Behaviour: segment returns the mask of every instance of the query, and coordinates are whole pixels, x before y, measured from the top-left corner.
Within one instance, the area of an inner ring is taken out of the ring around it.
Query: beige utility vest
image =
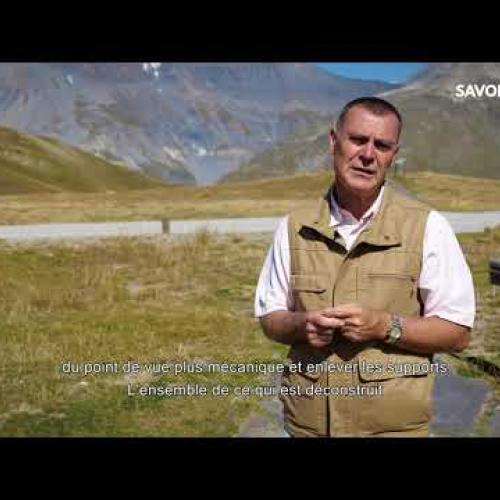
[[[412,353],[379,341],[353,343],[336,333],[332,345],[320,349],[304,344],[295,344],[289,349],[288,368],[283,376],[280,398],[284,404],[285,424],[289,434],[300,436],[427,435],[431,409],[432,376],[430,368],[431,357]],[[347,303],[356,303],[366,307],[411,316],[422,314],[417,285],[421,268],[424,231],[429,208],[396,192],[391,186],[386,185],[381,206],[372,223],[361,232],[350,251],[346,251],[342,237],[330,225],[330,193],[320,200],[316,209],[298,210],[290,214],[288,228],[291,263],[291,281],[296,311],[316,310]]]

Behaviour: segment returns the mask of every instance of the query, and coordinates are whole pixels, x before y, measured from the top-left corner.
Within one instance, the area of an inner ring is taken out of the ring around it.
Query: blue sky
[[[354,78],[380,80],[395,83],[401,83],[406,81],[417,72],[425,67],[425,63],[358,63],[314,63],[318,66],[330,72],[343,76]]]

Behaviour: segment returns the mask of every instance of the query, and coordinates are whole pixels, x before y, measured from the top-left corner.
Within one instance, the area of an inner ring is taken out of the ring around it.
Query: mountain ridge
[[[276,142],[321,121],[346,99],[361,94],[377,92],[396,88],[384,82],[355,80],[333,75],[308,63],[0,63],[0,125],[10,126],[34,135],[45,135],[54,137],[98,155],[171,182],[192,183],[211,183]]]
[[[500,84],[500,64],[486,63],[435,63],[429,65],[402,87],[377,94],[397,106],[403,117],[403,127],[401,139],[401,148],[395,163],[399,171],[433,171],[448,174],[457,174],[475,177],[500,178],[498,155],[500,148],[500,112],[496,98],[464,99],[456,96],[456,85],[472,83]],[[322,133],[314,135],[314,128],[309,129],[311,133],[307,139],[307,130],[291,136],[276,146],[256,155],[234,172],[222,178],[221,182],[251,179],[277,174],[290,173],[321,168],[329,168],[330,162],[328,150],[328,123],[324,122]]]

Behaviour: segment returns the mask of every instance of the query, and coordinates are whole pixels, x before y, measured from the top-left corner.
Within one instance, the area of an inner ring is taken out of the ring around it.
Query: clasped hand
[[[361,342],[373,340],[380,340],[384,338],[390,324],[390,316],[387,312],[370,309],[357,304],[346,304],[319,310],[306,312],[306,317],[305,332],[308,343],[314,347],[322,348],[328,345],[332,342],[334,335],[341,335],[349,340],[353,342]]]

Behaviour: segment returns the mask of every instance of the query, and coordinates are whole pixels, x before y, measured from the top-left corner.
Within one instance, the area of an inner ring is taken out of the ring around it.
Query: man
[[[474,292],[471,275],[454,233],[444,217],[421,203],[403,196],[385,183],[386,174],[398,152],[402,121],[400,114],[392,104],[379,98],[369,97],[353,100],[344,107],[329,138],[335,181],[327,194],[314,209],[294,211],[280,223],[261,273],[255,297],[255,312],[268,338],[291,346],[280,394],[284,407],[286,431],[293,436],[428,436],[433,376],[444,368],[431,360],[434,352],[459,352],[468,345],[475,314]]]

